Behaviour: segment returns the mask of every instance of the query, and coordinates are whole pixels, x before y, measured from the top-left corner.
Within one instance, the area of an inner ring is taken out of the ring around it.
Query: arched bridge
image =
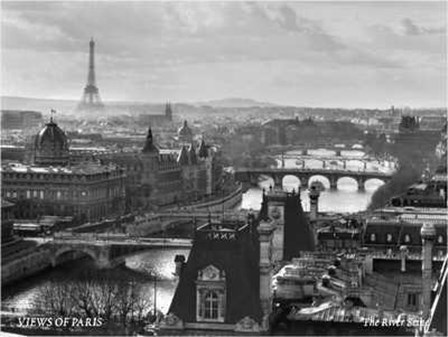
[[[258,184],[259,178],[261,176],[268,176],[272,178],[274,182],[274,187],[281,188],[282,186],[282,181],[285,176],[290,175],[297,177],[300,181],[302,187],[308,187],[311,178],[318,175],[325,177],[329,180],[331,189],[337,189],[337,184],[339,179],[347,177],[356,180],[360,191],[365,189],[365,182],[371,179],[378,179],[384,182],[388,182],[391,178],[392,174],[391,172],[386,173],[378,171],[357,171],[337,169],[332,169],[292,168],[267,168],[263,169],[251,168],[241,168],[235,170],[235,179],[240,182],[254,186]]]
[[[355,161],[362,164],[364,170],[368,170],[368,164],[375,164],[384,167],[396,169],[398,166],[398,162],[390,160],[388,161],[375,158],[367,157],[351,157],[345,156],[341,157],[333,156],[324,156],[302,155],[278,155],[271,157],[280,161],[283,168],[285,165],[285,159],[296,159],[296,165],[306,168],[306,160],[311,160],[320,161],[322,164],[322,168],[324,169],[328,167],[335,167],[333,166],[343,167],[344,170],[347,169],[347,163]]]
[[[192,245],[192,239],[154,238],[138,238],[120,234],[103,234],[81,233],[77,234],[69,233],[56,233],[53,240],[46,243],[51,252],[52,265],[56,266],[64,254],[71,253],[76,253],[90,256],[100,268],[109,268],[124,263],[125,257],[129,256],[142,251],[154,248],[190,248]]]

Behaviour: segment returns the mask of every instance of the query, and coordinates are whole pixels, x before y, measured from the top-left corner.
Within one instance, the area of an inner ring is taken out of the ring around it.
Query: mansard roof
[[[312,251],[315,249],[314,238],[309,222],[303,211],[301,203],[300,194],[283,192],[284,193],[276,193],[275,191],[263,195],[262,207],[259,214],[259,219],[268,219],[268,205],[269,201],[280,201],[284,203],[284,259],[289,260],[300,255],[300,251]]]
[[[260,302],[259,287],[259,250],[257,232],[252,226],[256,226],[256,223],[247,224],[243,223],[227,224],[207,224],[197,229],[188,260],[182,272],[169,312],[174,314],[185,322],[196,322],[196,283],[199,273],[209,266],[219,269],[225,280],[227,299],[224,323],[236,323],[248,315],[260,323],[262,314]]]

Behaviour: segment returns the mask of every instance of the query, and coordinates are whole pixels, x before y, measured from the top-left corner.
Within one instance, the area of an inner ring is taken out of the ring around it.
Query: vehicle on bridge
[[[13,226],[13,233],[16,235],[24,237],[41,237],[52,234],[52,230],[51,226],[45,224],[23,223],[15,223]]]

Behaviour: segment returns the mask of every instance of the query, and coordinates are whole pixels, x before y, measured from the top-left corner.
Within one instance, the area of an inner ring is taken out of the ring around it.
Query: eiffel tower
[[[101,100],[98,89],[96,85],[95,73],[94,60],[94,53],[95,43],[92,38],[89,43],[89,67],[88,72],[87,85],[85,86],[83,95],[81,101],[78,106],[78,110],[93,110],[100,109],[104,107],[104,105]]]

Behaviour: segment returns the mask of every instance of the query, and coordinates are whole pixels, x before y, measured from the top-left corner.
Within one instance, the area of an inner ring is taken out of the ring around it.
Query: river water
[[[158,279],[156,288],[157,298],[157,308],[166,314],[176,287],[177,280],[173,273],[175,269],[174,258],[178,253],[188,258],[189,249],[154,249],[128,258],[125,266],[118,267],[111,272],[137,280],[141,287],[141,295],[153,303],[154,295],[154,282],[151,275],[156,274]],[[87,268],[96,268],[93,264],[83,261],[68,263],[27,279],[17,282],[13,285],[2,288],[2,310],[10,311],[12,309],[25,313],[31,308],[39,290],[51,281],[63,283],[69,280],[74,280]],[[366,208],[374,192],[383,183],[377,179],[366,182],[366,190],[362,192],[358,191],[357,184],[354,180],[344,178],[339,180],[337,190],[333,191],[329,189],[329,183],[327,179],[318,175],[309,180],[320,180],[326,188],[321,194],[319,201],[319,210],[327,212],[355,212]],[[261,182],[258,187],[249,189],[243,196],[241,208],[258,210],[261,205],[262,188],[267,188],[274,183],[268,179]],[[298,189],[299,183],[298,178],[288,176],[283,179],[283,187],[287,190]],[[302,186],[301,193],[303,207],[305,211],[309,210],[308,193]],[[354,160],[347,162],[347,169],[358,170],[363,168],[362,162]],[[315,159],[306,160],[306,167],[313,168],[322,168],[322,161]],[[362,157],[365,153],[358,151],[342,151],[342,156]],[[390,164],[386,163],[385,167],[381,167],[376,163],[371,163],[367,168],[378,170],[389,170]],[[302,166],[293,158],[286,158],[285,167]],[[318,157],[333,154],[322,150],[310,151],[310,154]],[[297,154],[290,151],[287,156]]]

